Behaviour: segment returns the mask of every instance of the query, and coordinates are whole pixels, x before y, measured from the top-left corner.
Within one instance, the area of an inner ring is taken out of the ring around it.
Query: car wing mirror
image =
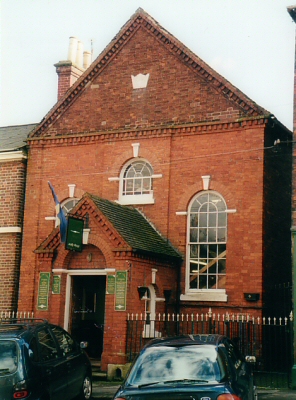
[[[249,363],[256,363],[256,357],[254,356],[246,356],[245,359],[246,362]]]
[[[34,358],[34,353],[30,348],[28,351],[29,358],[32,359]]]
[[[84,341],[80,342],[80,348],[83,349],[87,348],[88,346],[88,342]]]

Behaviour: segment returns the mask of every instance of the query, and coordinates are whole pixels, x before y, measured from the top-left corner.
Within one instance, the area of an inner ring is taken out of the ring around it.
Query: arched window
[[[120,181],[120,204],[149,204],[154,203],[153,194],[153,170],[150,164],[146,160],[142,159],[135,159],[132,161],[125,165],[122,171]]]
[[[220,194],[210,191],[199,193],[193,200],[189,208],[188,219],[188,244],[187,277],[187,291],[221,290],[225,290],[226,274],[226,253],[227,231],[227,222],[226,203]]]
[[[61,205],[62,209],[65,215],[66,216],[75,206],[79,201],[81,199],[75,198],[67,198]]]

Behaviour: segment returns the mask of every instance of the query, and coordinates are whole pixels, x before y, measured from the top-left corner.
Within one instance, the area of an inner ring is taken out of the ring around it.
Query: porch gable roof
[[[88,193],[84,196],[88,196],[111,223],[120,235],[133,250],[135,252],[158,255],[164,257],[176,258],[181,259],[182,257],[180,253],[164,238],[161,235],[141,212],[137,209],[133,207],[120,205],[116,203]]]
[[[170,242],[163,237],[140,211],[133,207],[120,205],[116,203],[89,193],[85,193],[83,197],[71,211],[70,215],[81,217],[80,211],[86,202],[92,202],[94,206],[95,212],[102,214],[110,223],[116,231],[131,249],[132,252],[149,256],[153,256],[161,259],[182,260],[182,255],[172,246]],[[35,253],[53,253],[60,243],[59,236],[59,228],[55,228],[43,242],[36,248]]]

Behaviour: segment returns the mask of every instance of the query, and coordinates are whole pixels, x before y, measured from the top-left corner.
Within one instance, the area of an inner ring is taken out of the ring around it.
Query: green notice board
[[[50,273],[48,272],[40,272],[39,277],[39,285],[38,294],[37,309],[40,310],[44,311],[48,310],[48,301],[49,291],[50,277]]]
[[[126,302],[127,282],[127,272],[125,271],[117,271],[116,273],[115,294],[115,310],[120,311],[125,311],[126,309]]]
[[[55,294],[60,294],[61,280],[61,276],[59,275],[54,275],[53,278],[52,289],[52,293]]]
[[[114,294],[115,292],[115,276],[113,275],[108,275],[107,278],[107,288],[106,293],[109,294]]]

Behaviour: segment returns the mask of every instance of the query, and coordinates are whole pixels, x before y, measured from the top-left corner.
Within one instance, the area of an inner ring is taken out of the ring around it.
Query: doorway
[[[106,276],[98,275],[79,275],[77,276],[72,276],[72,281],[70,316],[69,320],[70,330],[74,338],[79,342],[84,341],[89,342],[86,351],[91,358],[100,359],[103,350],[105,306]]]

